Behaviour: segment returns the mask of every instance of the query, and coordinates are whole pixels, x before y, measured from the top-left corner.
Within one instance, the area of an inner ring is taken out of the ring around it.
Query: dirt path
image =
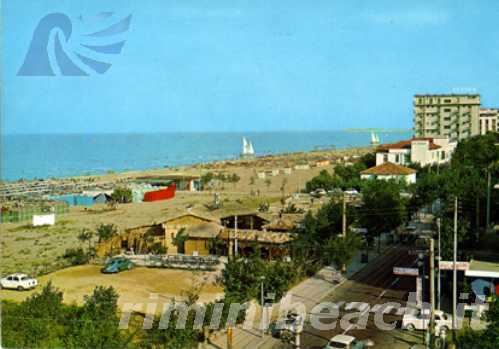
[[[12,290],[0,290],[0,298],[17,301],[21,301],[39,290],[50,281],[58,288],[64,292],[64,302],[69,303],[76,302],[78,305],[82,303],[85,295],[89,295],[97,285],[114,287],[120,296],[117,304],[121,307],[126,303],[146,303],[151,302],[151,295],[157,295],[158,309],[162,308],[163,303],[167,303],[173,298],[181,301],[183,292],[188,290],[196,283],[208,277],[210,273],[206,273],[168,269],[144,268],[138,267],[128,271],[115,274],[104,274],[100,272],[100,266],[86,265],[64,269],[38,278],[39,286],[34,290],[20,292]],[[200,302],[210,302],[223,295],[223,290],[218,286],[211,284],[206,284],[201,288]]]

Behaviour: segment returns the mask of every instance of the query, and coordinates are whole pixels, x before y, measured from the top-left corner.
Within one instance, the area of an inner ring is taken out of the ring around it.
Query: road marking
[[[377,298],[379,299],[383,297],[389,289],[400,281],[400,278],[397,277],[390,285],[387,289],[383,290]],[[352,329],[355,325],[356,324],[351,324],[348,328],[344,330],[343,334],[345,334]],[[364,316],[367,312],[368,314],[370,310],[370,307],[367,307],[363,312],[362,311],[360,317]],[[361,303],[359,302],[351,302],[354,303]],[[392,307],[391,307],[390,311],[394,308]]]

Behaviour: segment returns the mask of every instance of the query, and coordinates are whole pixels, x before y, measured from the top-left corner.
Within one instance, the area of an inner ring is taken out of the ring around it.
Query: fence
[[[196,256],[184,255],[178,254],[180,255],[121,255],[124,257],[131,260],[135,264],[139,266],[182,269],[201,270],[214,270],[215,268],[220,262],[218,256]]]
[[[57,205],[51,206],[48,210],[41,207],[35,207],[27,209],[20,209],[13,211],[7,211],[1,212],[0,219],[0,223],[15,223],[25,221],[31,221],[33,216],[34,215],[45,214],[49,213],[62,214],[69,212],[69,206],[60,204],[62,205]]]

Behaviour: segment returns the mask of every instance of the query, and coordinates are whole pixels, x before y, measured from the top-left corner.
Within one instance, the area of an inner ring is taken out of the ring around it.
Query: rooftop
[[[460,94],[454,94],[450,93],[452,94],[415,94],[414,97],[479,97],[480,95],[480,94],[473,93],[475,94],[468,94],[464,93]]]
[[[416,173],[417,171],[411,168],[406,167],[402,166],[389,162],[384,162],[383,164],[367,169],[361,172],[361,174],[374,175],[408,175]]]
[[[241,241],[258,242],[264,243],[281,244],[288,243],[294,239],[295,235],[291,233],[275,232],[271,232],[255,230],[247,230],[237,229],[237,239]],[[235,239],[235,233],[233,229],[223,229],[219,236],[223,240],[231,239]]]
[[[465,276],[476,277],[480,277],[499,278],[499,263],[489,262],[484,261],[472,260],[470,263],[469,269],[465,272]]]
[[[217,237],[220,232],[221,228],[221,226],[215,223],[206,223],[198,225],[191,226],[186,229],[185,232],[189,237],[196,238],[205,238],[205,239]]]
[[[395,143],[387,144],[380,145],[377,149],[377,152],[385,152],[391,149],[410,149],[413,141],[428,141],[429,143],[429,149],[432,150],[440,149],[441,147],[438,145],[434,143],[434,138],[428,137],[417,137],[407,140],[400,141]]]

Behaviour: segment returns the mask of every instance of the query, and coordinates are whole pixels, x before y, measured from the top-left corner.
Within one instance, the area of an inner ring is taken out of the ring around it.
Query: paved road
[[[341,284],[331,282],[328,268],[323,269],[319,275],[306,280],[292,289],[292,303],[300,302],[304,304],[308,313],[308,319],[310,319],[310,313],[316,304],[323,302],[332,302],[340,305],[340,316],[360,311],[355,309],[348,309],[348,307],[356,306],[362,309],[361,303],[368,303],[370,308],[389,302],[396,302],[405,307],[408,291],[415,291],[415,279],[408,277],[397,277],[393,275],[393,266],[409,266],[415,263],[415,256],[409,254],[406,248],[398,247],[389,248],[384,255],[370,262],[370,264]],[[377,328],[374,323],[374,316],[369,310],[360,310],[361,314],[368,316],[367,329],[356,329],[354,325],[346,324],[341,326],[338,320],[335,328],[324,330],[314,329],[308,321],[301,336],[301,348],[322,348],[330,338],[337,334],[349,334],[361,339],[373,339],[376,344],[375,348],[406,349],[412,345],[421,342],[421,333],[410,333],[400,330],[403,309],[383,316],[385,323],[398,322],[396,330],[384,331]],[[270,348],[279,349],[293,347],[267,335],[260,338],[260,331],[253,329],[234,328],[234,349],[252,348]],[[226,348],[226,334],[221,331],[218,336],[212,338],[212,344],[204,348]],[[358,318],[351,320],[356,323]]]
[[[356,313],[368,318],[366,329],[357,329],[355,325],[346,323],[342,326],[338,320],[334,329],[318,330],[307,324],[301,338],[302,348],[322,348],[332,336],[339,334],[345,334],[352,335],[360,339],[372,339],[376,343],[375,348],[405,349],[421,341],[421,333],[409,333],[400,329],[400,323],[404,309],[398,311],[394,310],[382,317],[386,323],[396,322],[397,326],[396,330],[381,330],[375,325],[372,310],[388,302],[396,302],[405,307],[408,293],[415,290],[415,279],[408,277],[397,277],[393,275],[393,266],[410,265],[415,263],[415,257],[409,254],[406,248],[391,249],[384,257],[375,261],[348,281],[341,285],[329,296],[321,301],[329,301],[340,305],[340,318],[346,314]],[[349,322],[356,323],[360,317],[355,317]],[[327,324],[332,322],[322,321]]]

